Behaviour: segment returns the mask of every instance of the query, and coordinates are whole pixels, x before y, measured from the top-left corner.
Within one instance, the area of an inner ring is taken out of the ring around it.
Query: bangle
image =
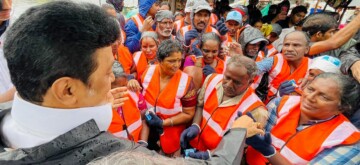
[[[171,127],[173,127],[173,122],[172,118],[168,118],[170,119]]]

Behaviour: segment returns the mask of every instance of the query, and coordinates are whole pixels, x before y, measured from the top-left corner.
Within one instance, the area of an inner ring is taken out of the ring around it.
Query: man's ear
[[[324,36],[324,34],[320,31],[318,31],[315,35],[316,39],[318,40]]]
[[[81,80],[77,80],[69,77],[63,77],[58,79],[52,84],[51,88],[52,94],[54,99],[61,103],[65,105],[72,105],[76,104],[78,99],[76,94],[74,93],[80,88],[79,86],[79,82],[77,82]]]

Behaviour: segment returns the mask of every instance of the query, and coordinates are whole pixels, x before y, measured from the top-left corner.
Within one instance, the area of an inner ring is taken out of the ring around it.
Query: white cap
[[[314,59],[312,63],[309,67],[309,71],[311,69],[318,69],[324,72],[336,73],[338,74],[342,73],[340,71],[341,62],[338,58],[326,55],[325,55],[318,57]]]
[[[185,9],[184,8],[185,13],[190,13],[192,10],[193,5],[194,7],[195,0],[187,0],[186,4]]]

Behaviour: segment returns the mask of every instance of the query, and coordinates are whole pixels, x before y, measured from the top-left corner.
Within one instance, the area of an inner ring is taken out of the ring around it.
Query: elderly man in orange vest
[[[187,49],[193,41],[197,38],[201,37],[202,33],[214,32],[220,36],[224,36],[225,37],[221,37],[222,41],[225,41],[227,37],[226,36],[228,30],[224,22],[225,22],[224,19],[219,20],[216,24],[215,28],[212,27],[210,23],[210,16],[212,8],[210,6],[205,0],[200,0],[195,2],[192,8],[191,15],[190,14],[191,21],[191,25],[186,26],[181,28],[177,33],[176,35],[176,39],[180,41],[183,45]]]
[[[272,57],[267,58],[257,63],[259,70],[258,75],[269,73],[268,80],[268,90],[267,96],[265,102],[268,102],[270,99],[275,98],[279,88],[282,88],[280,84],[289,84],[284,82],[294,81],[293,85],[301,79],[305,77],[311,60],[303,56],[309,52],[309,38],[304,32],[300,31],[295,31],[290,33],[285,37],[282,52],[282,54],[277,54]]]
[[[210,156],[210,151],[216,148],[226,132],[229,130],[236,117],[241,114],[249,112],[260,122],[259,124],[264,125],[268,115],[265,106],[257,96],[252,88],[249,88],[253,81],[254,76],[256,75],[257,69],[255,62],[249,58],[244,56],[235,56],[230,58],[225,71],[224,74],[212,74],[207,77],[199,93],[197,107],[192,125],[182,132],[180,141],[183,149],[190,148],[189,144],[196,149],[196,152],[187,154],[188,156],[199,159],[208,159]]]

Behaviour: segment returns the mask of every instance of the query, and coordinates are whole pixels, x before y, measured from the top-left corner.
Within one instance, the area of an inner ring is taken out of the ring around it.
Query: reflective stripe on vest
[[[208,85],[208,86],[205,91],[204,102],[205,104],[205,100],[207,100],[212,91],[216,86],[223,78],[223,75],[221,74],[216,75],[213,79],[212,79]]]
[[[142,127],[142,122],[141,118],[138,118],[140,119],[135,122],[129,125],[127,128],[130,134],[140,127],[141,125]],[[112,134],[117,137],[120,137],[128,139],[127,133],[126,130],[122,130],[122,131]]]
[[[181,20],[175,21],[175,30],[177,31],[181,29],[183,27],[184,23],[184,19],[179,19]]]
[[[139,60],[141,56],[142,52],[140,51],[136,52],[135,52],[133,56],[134,60],[135,66],[138,66]]]
[[[341,114],[327,121],[326,121],[312,125],[300,131],[296,131],[296,127],[298,126],[298,122],[297,118],[300,118],[301,109],[300,108],[301,101],[300,96],[285,96],[280,102],[278,109],[277,108],[279,118],[276,124],[271,131],[272,143],[277,150],[282,149],[278,152],[293,164],[306,164],[314,158],[319,153],[326,149],[341,145],[347,145],[356,143],[360,138],[360,132]],[[305,148],[300,146],[308,146]]]
[[[274,48],[275,47],[271,44],[270,44],[267,46],[268,50],[268,55],[267,53],[266,57],[270,57],[273,56],[279,52]]]
[[[225,119],[230,122],[227,122],[227,125],[224,130],[219,124],[212,119],[210,114],[204,108],[203,113],[203,119],[205,119],[205,123],[207,122],[210,127],[216,132],[218,136],[222,137],[226,131],[230,128],[234,121],[237,116],[237,112],[241,112],[244,113],[248,111],[254,109],[248,109],[255,104],[263,105],[265,107],[260,100],[253,90],[249,88],[246,91],[243,95],[243,96],[239,102],[236,109],[229,119]],[[216,94],[216,85],[222,82],[223,78],[223,74],[218,74],[214,76],[216,77],[212,77],[208,80],[210,81],[207,86],[205,92],[204,100],[204,104],[208,103],[209,95],[212,94],[214,90]],[[221,108],[223,107],[218,107]]]
[[[140,14],[137,14],[133,16],[132,19],[138,28],[139,32],[141,30],[143,26],[143,22],[144,20]]]
[[[156,105],[156,113],[159,113],[165,115],[175,115],[181,112],[182,112],[181,98],[185,93],[185,92],[189,79],[188,75],[185,73],[181,72],[181,75],[176,94],[175,102],[172,109],[167,108]],[[145,74],[146,74],[144,78],[143,85],[144,89],[143,90],[144,94],[143,92],[144,97],[146,95],[146,91],[152,78],[152,77],[154,74],[155,69],[157,65],[150,65],[148,69]],[[146,102],[147,106],[151,108],[151,107],[155,107],[147,101]]]
[[[140,134],[140,130],[142,126],[142,122],[141,117],[139,111],[138,114],[139,114],[135,120],[130,119],[128,118],[132,116],[130,115],[135,115],[135,113],[131,113],[133,114],[129,115],[129,111],[134,110],[132,109],[125,109],[130,107],[125,107],[127,105],[124,105],[124,108],[123,111],[127,111],[126,113],[122,113],[125,115],[124,118],[127,121],[123,122],[127,124],[127,131],[129,132],[129,134],[133,136],[135,141],[137,141]],[[137,110],[138,110],[138,104],[139,99],[138,95],[134,92],[130,91],[128,91],[128,95],[130,100],[129,100],[124,104],[135,103],[133,108]],[[128,135],[126,131],[126,130],[124,130],[114,133],[114,136],[128,139]],[[130,122],[129,121],[133,123],[126,123],[126,122]],[[136,131],[138,132],[135,132]]]

